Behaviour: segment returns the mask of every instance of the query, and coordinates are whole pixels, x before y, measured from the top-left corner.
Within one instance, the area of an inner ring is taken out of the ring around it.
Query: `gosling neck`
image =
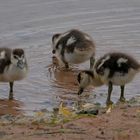
[[[101,79],[99,75],[94,71],[93,70],[94,76],[94,78],[90,78],[91,84],[96,87],[98,87],[104,85],[104,84]]]

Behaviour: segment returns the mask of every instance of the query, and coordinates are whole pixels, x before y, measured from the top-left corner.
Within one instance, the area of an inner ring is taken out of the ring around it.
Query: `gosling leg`
[[[9,82],[10,89],[9,94],[9,100],[13,100],[13,86],[14,82]]]
[[[120,102],[125,102],[124,91],[125,86],[123,85],[124,86],[120,86],[121,90],[121,91],[120,100],[119,98]]]
[[[108,89],[108,94],[106,104],[108,106],[113,104],[113,102],[111,100],[111,94],[113,89],[113,85],[112,82],[109,82]]]

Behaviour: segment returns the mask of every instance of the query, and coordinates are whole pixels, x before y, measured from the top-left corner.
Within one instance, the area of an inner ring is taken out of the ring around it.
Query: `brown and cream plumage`
[[[113,85],[115,85],[120,86],[121,90],[120,101],[124,101],[125,100],[124,95],[124,88],[127,83],[131,82],[137,73],[140,72],[140,64],[132,57],[124,53],[116,52],[112,53],[108,53],[103,56],[96,61],[94,66],[93,71],[84,71],[80,72],[78,76],[79,88],[78,94],[81,94],[88,85],[91,84],[96,87],[97,86],[101,86],[105,84],[108,85],[108,95],[106,103],[108,104],[112,103],[111,98],[111,94],[113,89]]]
[[[9,82],[10,88],[9,95],[9,99],[13,99],[13,87],[14,81],[22,80],[27,74],[28,68],[26,59],[25,55],[24,50],[19,48],[15,49],[6,48],[2,47],[4,48],[0,48],[0,81],[3,82]]]
[[[62,65],[64,64],[67,69],[69,67],[69,63],[74,64],[76,64],[84,62],[90,59],[90,68],[92,68],[94,63],[95,47],[95,45],[93,39],[87,34],[83,32],[76,29],[74,29],[67,31],[68,32],[54,34],[52,38],[53,51],[53,54],[55,54],[59,61],[60,65]]]

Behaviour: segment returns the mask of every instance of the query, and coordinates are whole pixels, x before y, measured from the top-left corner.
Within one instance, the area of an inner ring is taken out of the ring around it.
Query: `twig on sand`
[[[76,130],[66,129],[60,129],[58,130],[45,132],[40,132],[32,134],[33,135],[46,135],[49,134],[47,135],[52,134],[85,134],[87,133],[83,131],[85,130],[74,131]]]

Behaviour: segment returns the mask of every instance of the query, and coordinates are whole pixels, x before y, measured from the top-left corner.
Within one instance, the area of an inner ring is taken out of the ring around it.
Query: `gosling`
[[[72,29],[68,31],[67,32],[54,34],[52,38],[52,45],[53,49],[52,53],[55,54],[59,62],[60,67],[61,66],[65,66],[65,68],[69,68],[69,63],[72,64],[77,64],[82,63],[90,59],[90,68],[92,68],[94,63],[95,49],[95,45],[93,39],[87,34],[83,32],[76,29]]]
[[[132,81],[135,75],[139,72],[140,72],[140,64],[132,57],[126,54],[117,52],[118,53],[113,52],[115,53],[108,53],[96,61],[94,67],[92,71],[83,71],[79,73],[77,79],[79,83],[79,88],[78,95],[82,94],[82,93],[87,86],[91,84],[92,85],[96,87],[104,85],[108,85],[108,94],[106,102],[107,105],[113,104],[113,102],[111,100],[111,94],[113,89],[113,85],[120,86],[121,90],[120,99],[118,99],[122,102],[126,101],[125,100],[124,93],[125,84],[126,84]]]
[[[19,48],[15,49],[5,48],[0,48],[0,81],[3,82],[9,82],[10,89],[9,94],[9,100],[12,99],[13,99],[13,89],[14,81],[22,80],[22,79],[26,77],[28,68],[27,63],[25,56],[24,50]]]

